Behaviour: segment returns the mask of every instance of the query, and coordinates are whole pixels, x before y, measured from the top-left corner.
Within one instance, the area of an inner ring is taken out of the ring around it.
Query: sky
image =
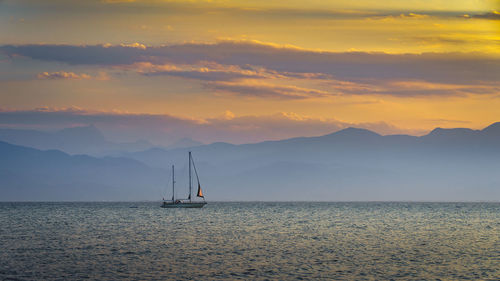
[[[220,141],[239,143],[327,134],[350,126],[366,128],[382,134],[401,134],[422,135],[437,127],[463,127],[480,129],[500,120],[500,1],[484,0],[431,1],[427,0],[349,1],[311,0],[307,1],[243,0],[182,1],[172,0],[91,0],[83,1],[61,0],[0,0],[0,127],[48,130],[93,124],[102,130],[108,138],[120,141],[147,139],[158,144],[168,144],[186,136],[205,143]]]

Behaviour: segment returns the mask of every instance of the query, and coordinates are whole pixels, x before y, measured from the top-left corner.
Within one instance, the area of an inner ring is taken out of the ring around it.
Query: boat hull
[[[163,208],[201,208],[203,207],[208,203],[204,202],[194,202],[178,203],[162,202],[164,203],[160,206]]]

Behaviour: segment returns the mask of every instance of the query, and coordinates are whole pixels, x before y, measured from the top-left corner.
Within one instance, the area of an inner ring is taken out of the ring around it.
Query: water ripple
[[[52,280],[71,279],[112,280],[116,279],[135,280],[264,280],[268,279],[291,280],[312,280],[325,279],[348,280],[455,280],[496,280],[500,274],[500,203],[300,203],[211,203],[202,209],[161,209],[158,203],[0,203],[0,280]]]

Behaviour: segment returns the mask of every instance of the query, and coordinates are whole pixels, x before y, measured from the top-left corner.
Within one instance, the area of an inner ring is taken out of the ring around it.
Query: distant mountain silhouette
[[[493,145],[498,144],[500,137],[500,122],[497,122],[487,127],[482,130],[483,138],[482,142],[490,145]]]
[[[73,154],[79,154],[102,155],[126,151],[138,151],[150,148],[153,145],[146,141],[139,141],[131,143],[114,143],[106,140],[102,133],[93,125],[88,126],[68,128],[53,132],[48,132],[33,130],[7,129],[0,129],[0,140],[10,143],[40,149],[58,149]]]
[[[469,200],[492,199],[500,200],[500,174],[492,171],[500,168],[500,145],[499,122],[482,130],[458,129],[436,129],[424,136],[393,135],[383,136],[365,129],[349,128],[327,135],[316,137],[302,137],[276,141],[269,141],[253,144],[235,145],[224,143],[217,143],[190,148],[169,150],[157,149],[127,154],[126,157],[133,158],[154,167],[167,167],[173,163],[183,163],[187,150],[192,150],[196,158],[202,159],[199,170],[206,176],[206,180],[217,188],[216,192],[222,199],[259,200],[265,199],[272,200],[348,200]]]
[[[183,138],[166,147],[168,149],[173,149],[180,148],[193,147],[203,145],[203,143],[196,141],[190,138]]]
[[[168,197],[169,169],[172,164],[176,165],[178,186],[187,186],[187,151],[191,150],[208,200],[356,200],[464,201],[477,200],[500,200],[500,123],[495,123],[482,130],[458,129],[436,129],[421,137],[402,135],[383,136],[365,129],[349,128],[327,135],[316,137],[302,137],[283,140],[239,145],[216,143],[185,148],[168,149],[154,148],[138,152],[121,153],[122,158],[96,158],[85,156],[72,156],[56,151],[40,151],[2,143],[0,152],[4,155],[0,169],[0,198],[15,198],[21,194],[31,198],[25,189],[39,196],[50,194],[84,194],[97,198],[121,200],[121,198],[158,199],[161,195],[153,196],[152,187],[161,186],[165,188],[162,196]],[[43,192],[57,189],[57,193]],[[10,197],[2,196],[7,190]]]
[[[137,200],[153,198],[160,196],[167,178],[164,171],[157,169],[153,169],[142,163],[132,159],[108,157],[98,158],[82,155],[72,156],[57,150],[43,151],[31,148],[0,142],[0,194],[0,200],[43,200],[47,201],[60,200]]]
[[[382,136],[374,132],[364,129],[350,127],[345,129],[344,129],[328,135],[322,137],[337,138],[351,139],[370,138],[377,138]]]

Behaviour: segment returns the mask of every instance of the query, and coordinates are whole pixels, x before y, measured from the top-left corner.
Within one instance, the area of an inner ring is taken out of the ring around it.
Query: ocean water
[[[285,203],[211,203],[202,209],[161,209],[158,202],[128,203],[0,203],[0,280],[73,280],[77,279],[108,280],[250,280],[434,280],[500,280],[500,203],[309,203],[305,202]]]

